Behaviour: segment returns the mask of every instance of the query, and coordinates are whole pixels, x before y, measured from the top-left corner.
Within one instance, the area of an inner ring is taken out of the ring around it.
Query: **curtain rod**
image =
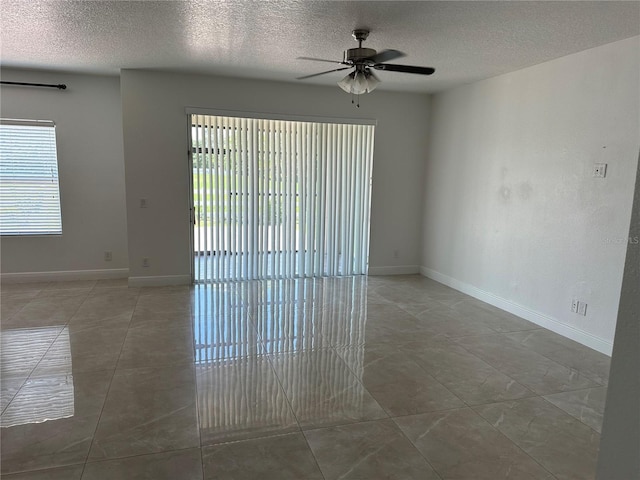
[[[12,85],[21,86],[46,87],[55,88],[63,90],[67,88],[66,84],[48,84],[32,83],[18,82],[4,81],[0,81],[0,84]]]

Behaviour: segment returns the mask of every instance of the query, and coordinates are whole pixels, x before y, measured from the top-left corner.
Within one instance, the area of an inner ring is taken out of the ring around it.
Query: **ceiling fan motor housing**
[[[344,62],[353,63],[357,63],[369,57],[376,55],[376,50],[369,48],[353,48],[345,51],[343,59]]]

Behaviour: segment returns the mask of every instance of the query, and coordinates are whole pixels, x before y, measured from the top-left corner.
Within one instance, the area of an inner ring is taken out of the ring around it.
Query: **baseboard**
[[[591,348],[606,355],[611,356],[613,346],[611,342],[569,325],[565,324],[554,318],[493,294],[480,289],[474,286],[458,280],[424,266],[420,268],[420,273],[424,276],[469,295],[477,299],[532,322],[545,328]]]
[[[129,270],[126,267],[121,269],[80,270],[74,271],[29,272],[15,273],[2,273],[0,276],[0,281],[7,284],[12,283],[24,283],[45,282],[64,281],[87,280],[98,280],[127,278]]]
[[[191,284],[191,279],[190,275],[171,275],[167,276],[151,276],[129,277],[128,285],[131,287],[149,287],[162,286],[183,285],[187,285]]]
[[[391,275],[397,275],[416,274],[420,273],[420,268],[416,265],[403,265],[399,266],[393,266],[371,267],[368,268],[368,275],[372,276]]]

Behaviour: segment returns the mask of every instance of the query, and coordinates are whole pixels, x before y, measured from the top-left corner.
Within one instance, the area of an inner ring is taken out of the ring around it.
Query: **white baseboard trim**
[[[545,328],[591,348],[606,355],[611,356],[613,346],[611,342],[569,325],[565,324],[554,318],[493,294],[480,289],[474,286],[458,280],[426,267],[422,266],[419,272],[424,276],[469,295],[477,299],[532,322]]]
[[[191,284],[191,275],[170,275],[168,276],[149,276],[129,277],[128,283],[129,287],[151,287],[162,286],[185,285]]]
[[[86,280],[98,280],[127,278],[129,271],[126,267],[121,269],[80,270],[74,271],[29,272],[15,273],[2,273],[0,276],[0,281],[7,284],[12,283],[23,283],[46,282]]]
[[[418,265],[403,265],[399,266],[393,266],[371,267],[368,268],[368,275],[372,276],[389,275],[397,275],[416,274],[420,273],[420,269]]]

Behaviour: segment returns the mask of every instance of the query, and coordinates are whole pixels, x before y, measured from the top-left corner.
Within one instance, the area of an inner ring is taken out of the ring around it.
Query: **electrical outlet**
[[[593,177],[600,178],[605,178],[606,174],[607,164],[603,163],[595,163],[594,166],[593,173]]]
[[[145,267],[145,268],[150,266],[150,262],[148,257],[144,257],[142,260],[142,266]]]
[[[148,200],[145,198],[141,198],[139,204],[141,209],[142,208],[147,208],[148,206]]]
[[[576,299],[572,299],[571,308],[571,312],[575,313],[579,313],[578,312],[579,301]]]
[[[586,316],[587,304],[584,302],[578,302],[578,309],[577,313],[581,315]]]
[[[110,251],[105,251],[104,254],[104,261],[108,262],[112,261],[112,252]]]
[[[399,250],[395,249],[393,252],[393,257],[394,259],[398,259],[399,257]]]

